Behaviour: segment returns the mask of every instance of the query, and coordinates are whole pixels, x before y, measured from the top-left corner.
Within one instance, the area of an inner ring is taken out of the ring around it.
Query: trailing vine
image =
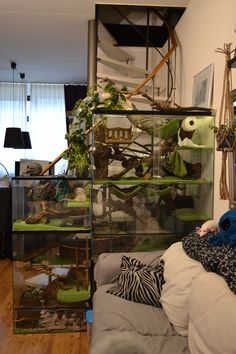
[[[90,89],[87,95],[84,99],[80,99],[76,102],[72,111],[73,120],[69,127],[69,132],[64,136],[68,141],[69,148],[63,153],[63,158],[68,159],[68,169],[74,173],[79,177],[83,177],[88,171],[90,164],[90,155],[89,153],[90,147],[87,141],[88,132],[91,132],[94,109],[102,108],[112,110],[132,109],[133,107],[126,98],[127,89],[124,85],[120,90],[115,86],[114,82],[107,78],[102,81],[105,86],[99,85],[96,86],[96,90]]]

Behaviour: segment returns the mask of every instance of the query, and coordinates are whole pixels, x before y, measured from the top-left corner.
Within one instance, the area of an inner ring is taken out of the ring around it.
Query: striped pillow
[[[131,257],[122,256],[121,269],[118,278],[117,284],[108,290],[106,292],[131,301],[155,306],[157,307],[161,307],[160,298],[162,286],[164,283],[163,270],[164,272],[164,262],[162,259],[159,264],[155,266],[147,265],[143,264],[138,260]]]

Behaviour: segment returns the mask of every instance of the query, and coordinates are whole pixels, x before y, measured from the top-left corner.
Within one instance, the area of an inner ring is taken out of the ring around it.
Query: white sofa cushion
[[[207,272],[197,277],[191,288],[189,296],[189,309],[190,319],[188,340],[191,353],[196,354],[236,354],[236,337],[235,333],[236,325],[236,297],[230,289],[223,278],[215,273]]]
[[[153,306],[130,301],[107,293],[107,290],[112,287],[112,284],[108,284],[99,287],[95,292],[93,298],[93,320],[92,331],[98,332],[105,331],[134,331],[145,336],[176,336],[176,332],[162,309]]]
[[[123,299],[117,296],[112,295],[106,292],[113,284],[106,284],[98,287],[93,297],[93,314],[92,335],[90,347],[90,354],[97,354],[97,344],[108,336],[109,337],[116,333],[121,333],[121,335],[130,332],[148,346],[148,354],[190,354],[187,338],[178,335],[162,309],[149,305],[139,303]]]
[[[189,291],[194,279],[201,273],[205,271],[201,263],[190,258],[184,251],[182,246],[182,242],[178,242],[171,245],[162,256],[165,263],[164,266],[164,277],[165,283],[163,287],[160,301],[166,314],[176,330],[181,335],[188,336],[189,314],[188,306],[189,302]]]

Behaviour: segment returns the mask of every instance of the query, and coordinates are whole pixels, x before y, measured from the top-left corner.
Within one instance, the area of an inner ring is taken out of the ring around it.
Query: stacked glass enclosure
[[[16,333],[76,331],[85,329],[85,313],[90,304],[90,269],[91,247],[91,181],[68,177],[57,177],[47,176],[45,177],[15,177],[12,181],[12,195],[13,201],[12,212],[13,218],[12,222],[13,228],[13,291],[14,329]]]
[[[185,112],[181,110],[157,111],[117,111],[99,110],[94,113],[92,131],[87,142],[91,145],[91,178],[80,179],[73,177],[42,176],[32,177],[16,177],[12,179],[13,251],[14,325],[15,333],[78,331],[85,329],[85,311],[89,308],[92,293],[91,284],[91,259],[96,260],[101,253],[110,252],[147,251],[166,248],[172,243],[177,241],[207,220],[213,218],[214,156],[214,112],[207,110]]]
[[[94,230],[93,234],[94,256],[102,252],[151,250],[159,248],[165,248],[207,220],[213,218],[214,136],[214,113],[208,110],[192,111],[185,112],[181,110],[145,111],[115,111],[99,110],[94,114],[93,129],[92,156],[93,172],[92,195],[93,226]]]

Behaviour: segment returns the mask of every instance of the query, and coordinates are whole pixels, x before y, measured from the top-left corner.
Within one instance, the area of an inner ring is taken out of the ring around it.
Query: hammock
[[[135,196],[142,190],[143,186],[142,183],[141,185],[122,188],[121,188],[115,185],[111,185],[111,193],[113,194],[120,199],[127,201],[131,200],[134,196]],[[155,192],[160,196],[168,194],[170,194],[172,190],[172,188],[173,187],[169,186],[165,188],[155,189]]]
[[[134,196],[135,196],[142,190],[143,186],[143,185],[134,186],[128,187],[123,188],[123,189],[117,186],[113,185],[112,185],[110,190],[112,191],[110,192],[120,199],[127,201],[131,200]]]

